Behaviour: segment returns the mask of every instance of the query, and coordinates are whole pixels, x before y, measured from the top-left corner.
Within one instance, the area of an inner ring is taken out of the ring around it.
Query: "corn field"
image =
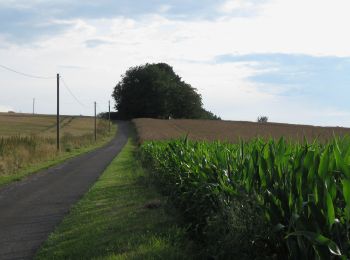
[[[214,216],[229,210],[234,212],[246,206],[243,202],[245,197],[249,197],[259,209],[268,229],[264,237],[254,237],[249,242],[253,250],[258,243],[264,244],[260,247],[269,252],[269,258],[281,259],[346,259],[350,257],[350,137],[335,138],[327,144],[316,142],[291,143],[283,139],[266,141],[258,139],[237,144],[214,142],[193,142],[186,139],[170,141],[144,143],[141,147],[141,158],[163,190],[169,197],[177,208],[181,210],[193,233],[204,235]],[[224,225],[232,222],[229,215],[221,214]],[[214,243],[220,248],[220,239],[215,239]],[[221,256],[230,255],[230,252],[223,252]],[[222,235],[231,231],[226,228]],[[240,203],[231,203],[236,200]]]

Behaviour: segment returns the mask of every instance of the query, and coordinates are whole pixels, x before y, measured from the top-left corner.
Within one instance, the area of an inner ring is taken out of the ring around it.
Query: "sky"
[[[128,68],[147,63],[167,62],[188,83],[195,87],[202,96],[204,107],[226,120],[254,121],[261,115],[269,117],[269,121],[327,126],[350,126],[350,36],[348,32],[350,0],[172,0],[168,1],[154,0],[103,0],[97,1],[49,0],[0,0],[0,111],[32,112],[32,102],[35,97],[35,109],[37,113],[53,114],[56,110],[56,73],[61,75],[61,114],[93,115],[93,101],[97,102],[97,112],[106,111],[114,87]],[[6,69],[7,68],[26,74],[45,78],[31,78]]]

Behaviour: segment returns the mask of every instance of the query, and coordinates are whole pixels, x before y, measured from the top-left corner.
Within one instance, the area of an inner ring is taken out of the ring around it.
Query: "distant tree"
[[[268,117],[264,116],[260,116],[257,118],[257,122],[260,123],[267,123],[268,121]]]
[[[119,120],[123,119],[119,114],[118,112],[111,112],[110,115],[111,120]],[[98,114],[98,117],[104,119],[108,120],[109,118],[109,113],[107,112],[102,112]]]
[[[213,113],[210,111],[208,111],[204,109],[202,109],[200,118],[202,119],[217,120],[221,120],[221,118],[217,116]]]
[[[191,85],[186,83],[174,72],[172,67],[164,63],[146,64],[141,66],[131,67],[123,76],[121,80],[115,87],[112,95],[116,102],[115,108],[118,112],[119,117],[126,119],[142,117],[161,118],[197,118],[218,119],[215,115],[205,110],[202,106],[202,99],[200,94]]]

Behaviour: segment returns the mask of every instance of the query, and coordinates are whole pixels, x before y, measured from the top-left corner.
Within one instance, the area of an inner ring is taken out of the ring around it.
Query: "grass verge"
[[[166,259],[190,259],[190,246],[184,242],[185,231],[178,227],[176,214],[169,215],[166,211],[164,199],[147,183],[144,172],[134,156],[135,146],[131,138],[122,151],[113,161],[96,183],[77,205],[73,207],[70,213],[49,237],[37,254],[36,259]]]
[[[15,173],[0,175],[0,187],[13,182],[22,180],[24,178],[39,171],[47,169],[51,167],[59,164],[69,159],[77,156],[94,150],[101,147],[106,144],[113,139],[117,130],[117,126],[113,124],[111,132],[114,134],[108,135],[103,137],[95,143],[91,145],[80,147],[81,148],[72,149],[68,152],[62,152],[57,156],[53,159],[40,162],[34,164],[26,167]]]

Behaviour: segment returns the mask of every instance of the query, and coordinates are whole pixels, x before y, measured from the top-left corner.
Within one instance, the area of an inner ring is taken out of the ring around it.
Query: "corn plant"
[[[160,142],[147,142],[141,148],[142,160],[152,168],[157,180],[172,199],[176,206],[182,210],[186,219],[197,232],[203,232],[211,216],[232,205],[231,201],[238,198],[244,194],[249,194],[262,209],[266,221],[271,227],[271,232],[278,240],[280,250],[278,254],[282,257],[287,257],[291,259],[329,259],[336,258],[347,259],[350,255],[350,137],[341,138],[335,137],[330,143],[323,144],[316,141],[310,144],[305,141],[301,144],[288,142],[284,139],[264,141],[260,139],[234,144],[216,142],[212,143],[183,140]]]

